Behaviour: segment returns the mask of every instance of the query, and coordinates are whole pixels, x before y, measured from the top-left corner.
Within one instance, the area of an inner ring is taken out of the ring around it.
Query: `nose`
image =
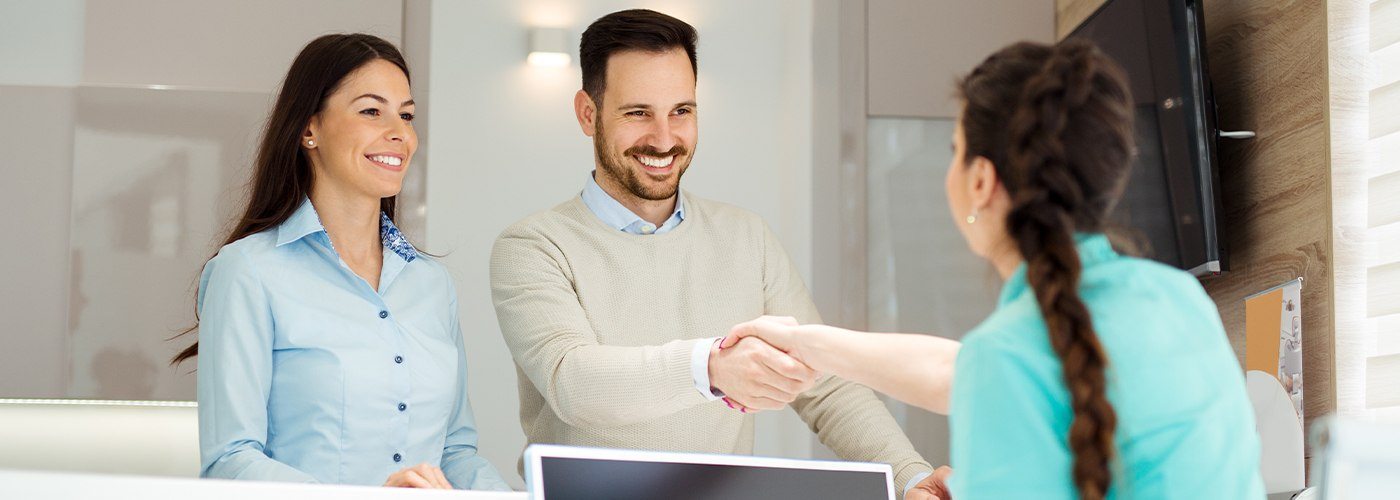
[[[409,123],[403,120],[392,120],[392,123],[386,133],[386,138],[392,142],[405,142],[414,132]]]
[[[668,116],[655,118],[651,133],[646,144],[658,151],[664,152],[670,150],[679,142],[673,133],[671,125]]]

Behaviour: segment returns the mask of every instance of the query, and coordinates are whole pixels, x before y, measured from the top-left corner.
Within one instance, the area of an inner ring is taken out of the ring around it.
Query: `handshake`
[[[813,387],[821,374],[803,362],[792,343],[784,341],[793,339],[798,323],[793,317],[764,316],[752,321],[736,325],[729,334],[711,347],[709,355],[708,372],[712,390],[723,394],[723,399],[731,408],[746,413],[768,410],[779,410]]]

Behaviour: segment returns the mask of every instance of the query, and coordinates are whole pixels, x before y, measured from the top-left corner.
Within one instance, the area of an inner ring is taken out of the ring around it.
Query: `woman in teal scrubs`
[[[791,319],[766,317],[736,326],[722,346],[754,335],[794,355],[815,370],[860,382],[912,404],[950,415],[953,472],[947,484],[954,499],[1263,498],[1258,440],[1242,374],[1212,302],[1195,279],[1180,270],[1116,253],[1102,231],[1128,177],[1133,147],[1131,98],[1123,71],[1088,42],[1065,42],[1055,47],[1021,42],[992,55],[958,83],[963,104],[946,181],[949,204],[972,251],[989,261],[1005,280],[996,310],[959,342],[923,335],[860,333],[822,325],[797,325]],[[921,491],[906,498],[945,496],[948,492]]]

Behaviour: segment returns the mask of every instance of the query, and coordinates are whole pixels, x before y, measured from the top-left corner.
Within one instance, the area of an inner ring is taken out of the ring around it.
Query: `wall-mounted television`
[[[1216,147],[1219,133],[1205,50],[1202,8],[1200,0],[1108,0],[1068,36],[1092,41],[1126,70],[1135,102],[1136,153],[1132,174],[1113,219],[1139,237],[1149,258],[1204,276],[1219,273],[1228,269],[1218,222],[1221,211]]]

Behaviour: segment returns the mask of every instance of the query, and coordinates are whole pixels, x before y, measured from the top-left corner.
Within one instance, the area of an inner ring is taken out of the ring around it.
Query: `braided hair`
[[[961,119],[969,158],[989,158],[1012,201],[1005,228],[1027,264],[1027,278],[1048,329],[1050,343],[1061,361],[1063,380],[1068,390],[1073,413],[1067,442],[1073,455],[1072,479],[1083,499],[1103,499],[1111,483],[1116,414],[1106,395],[1106,369],[1109,362],[1078,289],[1082,269],[1074,238],[1075,232],[1101,232],[1126,182],[1133,147],[1131,98],[1125,75],[1115,63],[1091,43],[1072,39],[1055,46],[1024,42],[1007,47],[989,57],[957,84],[965,105]]]

